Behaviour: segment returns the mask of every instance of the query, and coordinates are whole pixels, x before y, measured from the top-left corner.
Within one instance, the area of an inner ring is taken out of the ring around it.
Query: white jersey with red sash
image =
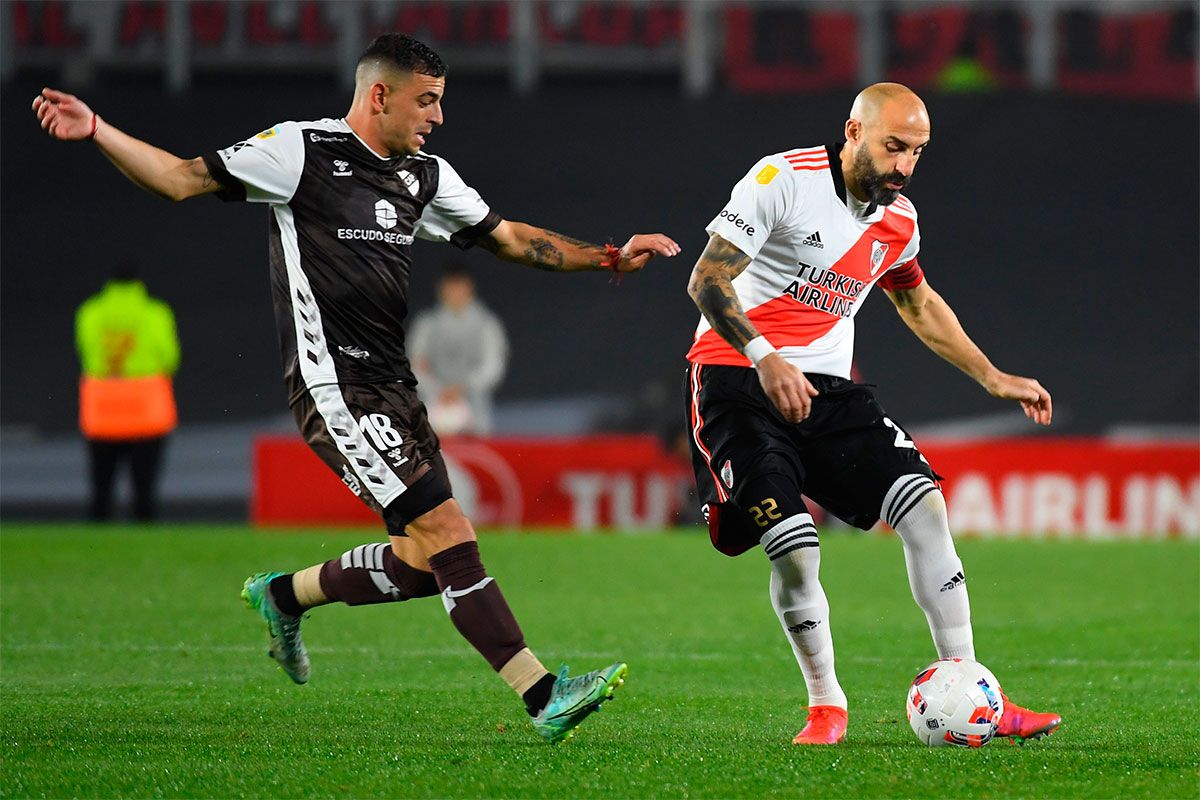
[[[924,276],[916,260],[920,240],[915,206],[903,195],[886,208],[862,204],[846,192],[839,157],[840,145],[787,151],[762,158],[734,188],[729,202],[705,229],[711,234],[718,234],[751,258],[751,263],[732,283],[744,310],[756,329],[790,362],[803,371],[849,378],[853,353],[853,317],[876,281],[888,289],[909,289],[921,284]],[[750,366],[750,361],[721,338],[702,316],[687,360],[695,364]]]

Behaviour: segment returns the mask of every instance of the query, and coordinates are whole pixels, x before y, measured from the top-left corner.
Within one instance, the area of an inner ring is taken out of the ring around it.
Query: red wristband
[[[604,245],[606,257],[601,265],[617,273],[621,257],[621,250],[610,243]]]
[[[91,122],[91,129],[89,134],[86,138],[90,140],[94,139],[97,130],[98,122],[98,116],[94,111]]]

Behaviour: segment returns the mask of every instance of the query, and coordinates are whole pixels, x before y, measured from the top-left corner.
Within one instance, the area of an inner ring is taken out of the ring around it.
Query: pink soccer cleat
[[[1009,737],[1018,744],[1022,744],[1029,739],[1036,739],[1053,734],[1062,721],[1059,714],[1035,712],[1015,704],[1002,692],[1004,703],[1004,710],[996,732],[997,736]]]
[[[835,706],[819,705],[810,707],[805,727],[793,740],[793,744],[808,745],[828,745],[837,744],[844,741],[848,725],[848,710]]]

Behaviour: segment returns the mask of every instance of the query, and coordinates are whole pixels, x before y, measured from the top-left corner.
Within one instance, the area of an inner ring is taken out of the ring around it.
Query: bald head
[[[863,89],[855,99],[850,112],[850,119],[859,121],[863,125],[869,127],[881,124],[892,126],[910,127],[916,130],[923,130],[928,137],[930,124],[927,110],[923,102],[914,92],[904,85],[896,83],[877,83]]]
[[[897,83],[877,83],[863,89],[855,99],[845,126],[846,144],[842,151],[843,170],[848,189],[859,199],[880,205],[889,205],[908,184],[918,160],[929,140],[931,127],[927,110],[922,100],[909,88]]]

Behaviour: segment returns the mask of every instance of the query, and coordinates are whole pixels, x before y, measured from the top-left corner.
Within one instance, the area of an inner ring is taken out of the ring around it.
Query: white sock
[[[815,526],[809,514],[798,514],[780,522],[765,533],[761,540],[765,551],[771,561],[770,595],[772,603],[803,674],[807,689],[809,706],[829,705],[847,708],[847,698],[837,680],[834,664],[834,649],[829,624],[829,605],[818,578],[820,558]]]
[[[885,496],[882,508],[882,517],[902,539],[910,586],[914,599],[925,613],[939,658],[975,658],[970,617],[970,606],[962,564],[956,553],[948,524],[946,504],[943,494],[928,476],[911,473],[898,479]]]

